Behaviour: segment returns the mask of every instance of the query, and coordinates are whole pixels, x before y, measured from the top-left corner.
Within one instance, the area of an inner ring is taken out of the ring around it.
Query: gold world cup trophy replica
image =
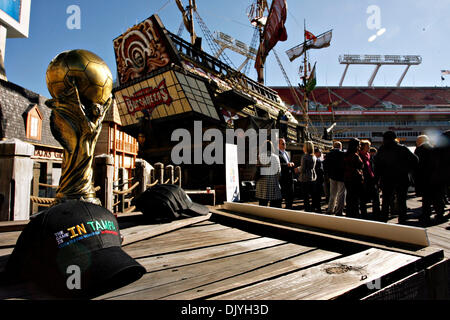
[[[49,64],[46,75],[46,81],[48,89],[53,99],[47,100],[46,104],[52,111],[50,120],[51,130],[55,138],[64,148],[64,156],[62,166],[62,171],[59,186],[56,192],[56,203],[74,199],[102,205],[96,196],[92,180],[93,174],[92,166],[95,148],[101,129],[103,120],[112,103],[111,95],[113,83],[111,71],[103,60],[93,53],[85,50],[73,50],[60,53]]]

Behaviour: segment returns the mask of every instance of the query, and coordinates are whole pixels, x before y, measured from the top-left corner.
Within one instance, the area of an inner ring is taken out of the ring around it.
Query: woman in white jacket
[[[281,167],[279,157],[274,151],[274,147],[271,141],[267,140],[264,145],[262,145],[260,149],[259,160],[260,164],[258,168],[260,171],[260,176],[256,183],[256,196],[259,200],[259,205],[266,206],[270,203],[270,207],[276,207],[281,208],[282,198],[281,189],[279,181]]]

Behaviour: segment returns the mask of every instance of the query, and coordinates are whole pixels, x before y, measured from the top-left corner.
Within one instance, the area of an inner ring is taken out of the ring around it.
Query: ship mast
[[[307,113],[309,109],[309,105],[307,95],[306,89],[307,79],[307,50],[305,50],[304,55],[304,75],[303,79],[304,91],[304,112],[306,112]],[[306,45],[306,19],[304,19],[304,45]]]
[[[257,5],[256,9],[254,22],[256,23],[256,27],[258,28],[259,32],[260,42],[259,47],[261,47],[263,43],[264,39],[263,38],[265,23],[263,19],[264,12],[267,7],[267,1],[265,0],[257,0]],[[257,70],[258,78],[258,82],[262,84],[264,84],[264,64],[261,64],[259,69]]]
[[[183,22],[186,28],[190,34],[191,40],[191,44],[195,46],[196,38],[197,38],[195,33],[194,24],[194,12],[197,9],[195,0],[189,0],[189,5],[185,9],[182,4],[181,0],[176,0],[176,3],[183,16]]]
[[[194,27],[193,13],[196,8],[195,0],[189,0],[189,5],[188,10],[189,8],[190,24],[190,29],[189,31],[191,35],[191,41],[192,45],[194,45],[196,41],[196,37]]]

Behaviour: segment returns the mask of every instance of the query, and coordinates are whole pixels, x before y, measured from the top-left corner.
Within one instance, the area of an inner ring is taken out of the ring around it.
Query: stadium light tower
[[[339,56],[339,63],[346,65],[344,72],[341,78],[339,86],[342,87],[342,85],[349,67],[349,65],[353,64],[366,65],[374,65],[376,66],[368,82],[368,86],[371,87],[375,78],[379,70],[382,65],[406,65],[405,69],[397,83],[397,87],[399,87],[409,69],[411,65],[419,65],[422,61],[422,57],[418,55],[351,55],[348,54]]]

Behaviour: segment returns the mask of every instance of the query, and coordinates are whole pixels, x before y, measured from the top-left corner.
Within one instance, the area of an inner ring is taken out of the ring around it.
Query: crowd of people
[[[345,152],[341,142],[335,140],[332,150],[324,153],[310,141],[305,142],[300,165],[296,166],[291,160],[286,148],[286,139],[279,139],[279,155],[275,154],[275,150],[271,142],[267,141],[267,152],[259,155],[262,163],[274,162],[268,168],[260,167],[261,173],[256,183],[256,197],[261,205],[281,208],[284,199],[286,209],[292,209],[294,198],[303,200],[303,211],[386,222],[391,217],[397,214],[399,223],[405,223],[407,219],[407,199],[409,187],[413,186],[417,197],[422,197],[422,211],[418,219],[423,225],[428,225],[434,210],[437,221],[444,220],[445,204],[450,198],[449,186],[450,176],[450,131],[445,131],[434,146],[428,135],[418,136],[414,153],[407,147],[399,143],[394,131],[388,131],[383,134],[383,142],[378,151],[369,140],[361,140],[354,138],[349,141]],[[295,192],[296,181],[300,186],[300,192]],[[372,210],[368,213],[369,203]]]

